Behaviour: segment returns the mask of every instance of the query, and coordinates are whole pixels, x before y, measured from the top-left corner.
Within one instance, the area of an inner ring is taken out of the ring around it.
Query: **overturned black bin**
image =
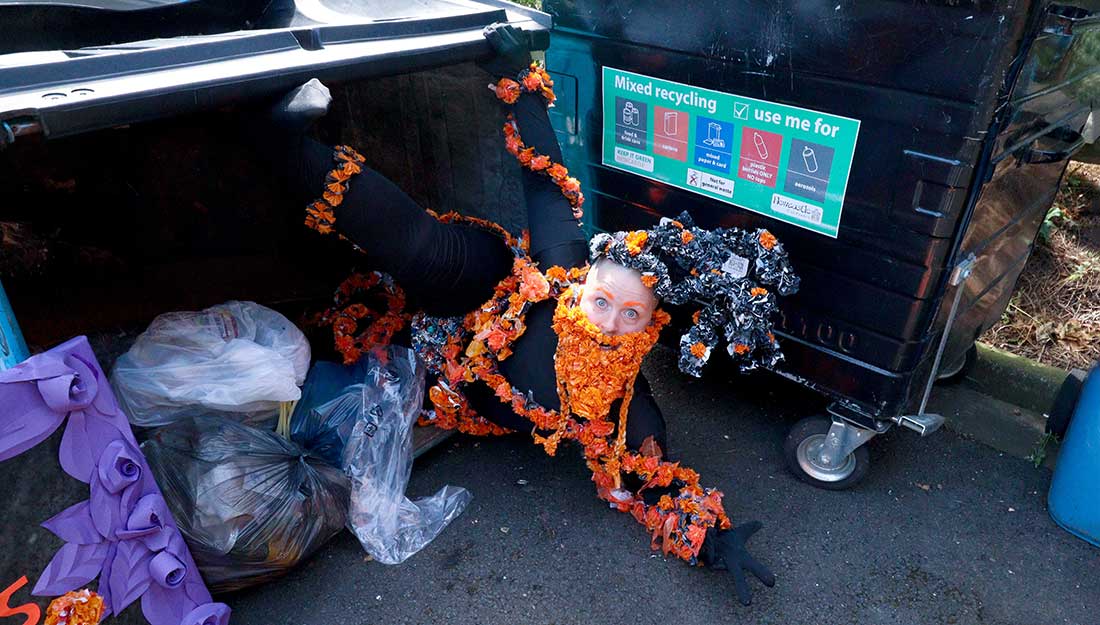
[[[0,349],[0,369],[76,334],[86,334],[106,370],[154,316],[168,311],[201,309],[231,299],[256,300],[300,321],[300,313],[321,310],[356,259],[346,245],[330,245],[302,228],[303,207],[288,205],[281,186],[240,130],[243,115],[315,76],[333,88],[336,103],[316,129],[322,140],[355,144],[380,171],[425,206],[489,218],[517,231],[525,225],[510,199],[522,196],[519,168],[499,137],[504,113],[486,86],[493,78],[472,62],[494,55],[481,30],[489,24],[506,21],[529,32],[536,50],[548,46],[549,16],[502,0],[290,0],[227,2],[218,0],[56,0],[48,3],[0,0],[0,23],[15,29],[0,41]],[[0,482],[18,484],[6,501],[5,529],[13,544],[37,545],[0,564],[0,576],[12,580],[45,567],[59,540],[40,527],[43,507],[61,510],[85,497],[62,472],[41,470],[56,465],[56,442],[0,467]],[[144,623],[139,608],[129,608],[116,622]],[[330,336],[313,342],[315,356],[323,360]],[[417,437],[418,448],[441,440]],[[34,473],[34,484],[18,477]]]
[[[924,412],[933,381],[959,373],[973,356],[975,339],[1001,317],[1071,156],[1092,138],[1091,108],[1098,92],[1095,74],[1100,66],[1100,2],[1052,3],[974,2],[839,2],[771,1],[546,0],[543,7],[555,20],[548,62],[560,96],[552,115],[567,159],[592,199],[588,213],[597,228],[611,230],[642,226],[688,209],[700,225],[772,229],[785,244],[803,281],[800,293],[782,303],[781,334],[787,359],[776,372],[829,396],[828,416],[812,416],[796,425],[786,441],[787,464],[802,478],[822,488],[849,488],[866,474],[868,457],[863,443],[897,423],[927,435],[942,425],[942,417]]]

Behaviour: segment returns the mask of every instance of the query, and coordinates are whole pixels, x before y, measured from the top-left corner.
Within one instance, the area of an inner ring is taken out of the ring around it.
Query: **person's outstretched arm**
[[[523,168],[522,179],[526,203],[531,244],[530,254],[543,271],[556,264],[567,268],[584,264],[587,259],[587,244],[578,219],[574,217],[571,205],[548,175]],[[547,112],[547,103],[540,94],[525,91],[510,108],[523,143],[537,154],[549,157],[552,162],[568,166],[562,162],[562,153]],[[499,56],[481,66],[496,79],[503,77],[516,79],[521,72],[529,67],[531,59],[526,39],[522,32],[507,24],[495,24],[485,28],[485,36]]]

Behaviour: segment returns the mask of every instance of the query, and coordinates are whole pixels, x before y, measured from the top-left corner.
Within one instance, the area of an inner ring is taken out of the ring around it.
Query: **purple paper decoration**
[[[140,598],[143,613],[151,625],[228,625],[230,610],[225,604],[213,602],[155,481],[86,338],[82,336],[29,358],[12,369],[0,372],[0,405],[6,407],[0,421],[0,461],[16,456],[46,439],[68,419],[59,450],[59,462],[66,473],[89,485],[89,499],[64,510],[41,525],[66,542],[43,571],[32,593],[41,596],[56,596],[81,587],[99,577],[98,593],[103,597],[106,611],[117,614]]]

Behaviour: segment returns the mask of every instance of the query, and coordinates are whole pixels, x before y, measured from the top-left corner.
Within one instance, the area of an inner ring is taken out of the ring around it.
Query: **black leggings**
[[[369,267],[392,275],[415,308],[437,316],[463,315],[491,298],[495,285],[510,274],[514,256],[501,239],[493,234],[466,224],[445,224],[434,219],[393,183],[375,171],[365,167],[362,173],[352,178],[343,202],[335,209],[336,229],[363,249]],[[531,256],[543,270],[557,264],[566,268],[583,265],[587,259],[587,244],[569,205],[553,182],[546,176],[523,169],[523,182],[531,241]],[[545,408],[559,410],[554,368],[557,337],[550,326],[556,301],[536,303],[528,313],[526,333],[513,345],[514,355],[501,362],[502,373],[515,386],[532,392],[535,400]],[[294,195],[302,206],[319,195],[326,171],[333,169],[332,148],[301,136],[296,152],[285,164]],[[665,423],[646,380],[639,374],[628,414],[627,445],[635,450],[651,435],[663,449],[667,449]],[[512,108],[522,137],[527,145],[561,163],[562,155],[541,97],[525,93]],[[516,431],[530,432],[533,424],[498,399],[486,385],[475,383],[464,389],[473,409],[496,424]],[[612,414],[618,413],[618,403],[612,406]]]

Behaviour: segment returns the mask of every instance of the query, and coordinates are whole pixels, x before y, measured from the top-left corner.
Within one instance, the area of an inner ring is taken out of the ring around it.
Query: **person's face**
[[[658,303],[652,291],[644,285],[638,272],[605,260],[589,270],[584,287],[580,305],[587,318],[605,334],[615,336],[645,330]]]

